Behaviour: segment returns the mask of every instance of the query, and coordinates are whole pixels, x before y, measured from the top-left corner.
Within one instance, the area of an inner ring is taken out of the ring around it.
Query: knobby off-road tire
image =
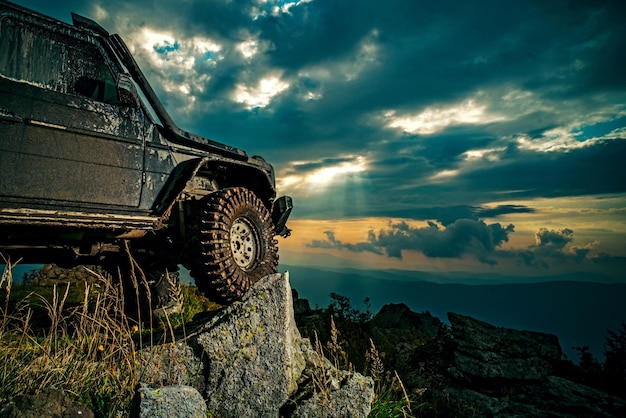
[[[214,193],[204,198],[199,202],[190,225],[192,232],[189,252],[192,275],[198,288],[210,298],[221,303],[229,303],[241,298],[251,286],[263,277],[276,272],[278,263],[277,242],[274,238],[274,228],[270,213],[260,199],[250,190],[243,188],[229,188]]]

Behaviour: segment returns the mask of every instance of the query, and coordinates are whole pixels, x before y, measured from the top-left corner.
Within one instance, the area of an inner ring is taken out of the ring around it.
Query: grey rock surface
[[[448,398],[452,403],[456,404],[460,411],[472,411],[475,416],[486,416],[496,418],[553,417],[564,418],[573,418],[577,417],[594,418],[620,418],[626,416],[626,400],[568,380],[554,376],[549,376],[544,382],[516,388],[509,388],[510,394],[496,396],[479,392],[469,387],[450,387],[445,390]]]
[[[300,418],[366,418],[371,411],[371,406],[374,399],[374,384],[371,378],[365,377],[358,373],[352,373],[341,370],[331,369],[329,373],[329,379],[326,390],[317,390],[312,397],[301,402],[290,416]]]
[[[205,389],[204,364],[199,355],[197,355],[191,347],[184,342],[179,341],[174,343],[152,346],[146,348],[139,351],[137,357],[137,369],[139,373],[141,382],[153,386],[185,385],[193,387],[202,393]]]
[[[329,360],[313,348],[309,339],[304,338],[299,341],[299,349],[304,357],[306,365],[299,380],[299,389],[281,409],[281,417],[298,418],[309,417],[339,417],[366,418],[370,413],[374,397],[374,384],[373,380],[358,373],[337,369]]]
[[[242,300],[218,311],[194,326],[183,341],[145,348],[138,353],[138,368],[141,374],[140,398],[144,417],[170,410],[170,405],[188,396],[190,387],[198,392],[205,401],[207,410],[221,417],[266,417],[293,416],[294,411],[299,411],[297,416],[333,416],[367,417],[373,400],[374,388],[372,380],[358,374],[337,370],[328,360],[313,349],[308,339],[302,338],[295,322],[292,292],[287,273],[267,276],[254,285]],[[327,381],[329,396],[323,399],[314,396],[311,374],[321,369],[325,371],[323,379]],[[181,394],[175,394],[177,388],[181,388]]]
[[[5,418],[64,418],[77,417],[94,418],[94,413],[82,404],[74,404],[63,391],[55,389],[47,389],[38,394],[28,394],[16,396],[9,402],[0,406],[0,417]]]
[[[463,377],[473,381],[498,380],[539,381],[545,380],[552,372],[553,365],[561,359],[562,354],[558,338],[554,335],[529,331],[521,331],[494,326],[467,316],[449,312],[448,317],[451,323],[452,335],[457,347],[454,354],[456,367]]]
[[[174,386],[152,387],[145,384],[141,384],[138,390],[138,412],[137,416],[140,418],[207,418],[207,407],[202,396],[196,389],[189,386],[178,385]]]
[[[449,370],[455,382],[444,389],[445,398],[455,405],[456,411],[471,411],[476,416],[487,416],[497,418],[552,417],[568,418],[581,417],[626,417],[626,400],[587,386],[553,375],[557,363],[561,358],[561,349],[556,336],[542,333],[501,328],[459,314],[449,313],[455,347],[454,352],[454,367]]]
[[[301,338],[294,319],[291,290],[287,274],[274,274],[261,279],[246,295],[241,301],[223,309],[189,340],[201,347],[206,368],[206,395],[208,410],[214,410],[222,417],[267,417],[278,416],[279,409],[297,389],[299,377],[305,366],[305,360],[298,343]]]

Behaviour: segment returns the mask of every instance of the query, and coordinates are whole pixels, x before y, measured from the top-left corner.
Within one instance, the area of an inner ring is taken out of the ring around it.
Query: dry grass
[[[100,415],[108,416],[129,406],[138,380],[135,364],[135,345],[132,334],[138,330],[125,315],[121,288],[112,286],[108,278],[99,276],[93,285],[84,284],[84,293],[82,303],[71,307],[66,306],[70,285],[58,287],[54,285],[51,300],[35,294],[47,312],[49,324],[43,328],[33,321],[33,311],[27,297],[24,302],[10,303],[13,285],[12,264],[5,259],[6,267],[0,279],[0,287],[4,292],[4,306],[0,308],[0,356],[3,360],[0,369],[0,400],[22,393],[37,393],[44,389],[61,389],[76,401],[83,402]]]
[[[386,371],[380,355],[373,341],[370,338],[370,347],[366,357],[368,361],[368,368],[375,385],[375,400],[369,417],[374,418],[380,417],[383,418],[408,418],[415,417],[411,401],[420,399],[427,389],[420,389],[416,391],[410,396],[406,389],[404,384],[395,370],[392,372]],[[417,406],[417,410],[422,409],[426,403],[420,402]]]
[[[415,412],[423,409],[425,404],[421,398],[426,389],[420,389],[409,394],[397,371],[386,371],[381,355],[371,338],[366,354],[366,368],[363,374],[368,374],[374,382],[375,399],[369,417],[394,418],[407,418],[416,417]],[[320,361],[315,363],[312,372],[313,391],[323,409],[320,413],[325,417],[333,416],[330,396],[334,386],[339,385],[340,369],[354,371],[345,349],[345,341],[342,341],[340,332],[331,315],[330,322],[330,339],[323,346],[314,330],[314,349]]]
[[[338,329],[335,324],[334,320],[331,316],[330,331],[330,339],[326,345],[326,351],[316,333],[314,333],[314,349],[317,355],[317,360],[312,371],[313,392],[317,397],[324,417],[329,417],[333,416],[331,401],[331,391],[339,388],[341,377],[341,370],[352,370]]]
[[[323,347],[320,341],[315,333],[315,345],[314,349],[318,356],[319,361],[314,364],[314,368],[312,372],[313,389],[314,395],[318,398],[321,405],[326,408],[328,413],[330,413],[330,397],[329,376],[331,367],[326,364]]]

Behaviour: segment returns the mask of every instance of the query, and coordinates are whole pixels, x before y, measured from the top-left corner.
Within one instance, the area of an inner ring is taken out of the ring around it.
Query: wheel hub
[[[254,227],[246,218],[237,218],[230,228],[230,243],[231,251],[234,261],[240,268],[245,270],[251,268],[257,257],[258,248],[259,244],[259,240]]]

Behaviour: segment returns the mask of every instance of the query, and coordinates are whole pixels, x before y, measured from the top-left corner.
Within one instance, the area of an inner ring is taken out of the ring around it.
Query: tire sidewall
[[[274,238],[274,228],[270,212],[260,199],[251,191],[245,188],[226,188],[209,195],[200,202],[194,226],[194,235],[188,244],[192,244],[189,253],[193,255],[191,272],[198,288],[208,296],[220,302],[230,302],[240,299],[250,287],[264,277],[276,272],[278,263],[277,242]],[[254,231],[258,239],[255,259],[248,268],[242,268],[236,262],[231,249],[231,228],[236,221],[243,218]]]

